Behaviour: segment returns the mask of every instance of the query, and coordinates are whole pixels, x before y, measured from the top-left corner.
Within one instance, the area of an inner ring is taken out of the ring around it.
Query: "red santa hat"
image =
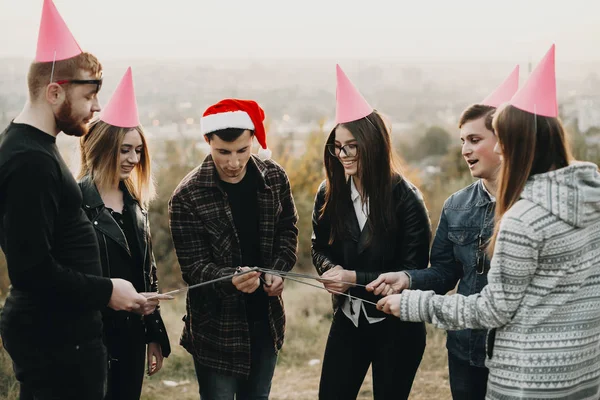
[[[265,129],[263,123],[265,117],[263,109],[254,101],[250,100],[230,99],[224,99],[206,109],[201,119],[201,132],[205,135],[220,130],[231,128],[235,128],[249,130],[253,130],[256,138],[261,147],[258,153],[259,157],[263,159],[267,159],[271,157],[271,152],[267,147]]]

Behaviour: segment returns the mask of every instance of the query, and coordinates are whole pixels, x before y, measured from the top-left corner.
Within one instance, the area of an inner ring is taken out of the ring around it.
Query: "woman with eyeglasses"
[[[136,290],[149,298],[142,315],[125,312],[117,312],[107,309],[103,310],[103,338],[108,354],[108,383],[106,400],[138,400],[141,394],[146,358],[148,375],[153,375],[161,369],[164,357],[169,357],[170,345],[167,333],[158,308],[158,299],[167,300],[168,296],[158,295],[156,264],[154,258],[148,220],[147,206],[154,194],[154,188],[151,175],[151,162],[144,131],[139,121],[130,68],[125,75],[98,120],[92,123],[88,134],[82,137],[80,142],[81,168],[78,177],[83,199],[83,209],[95,228],[100,250],[100,258],[104,276],[124,279],[132,283]]]
[[[401,175],[392,146],[389,131],[380,114],[369,106],[338,66],[336,125],[329,136],[324,153],[326,179],[321,185],[316,196],[313,216],[312,259],[325,288],[334,295],[334,316],[325,352],[319,391],[319,399],[349,399],[356,398],[368,369],[372,366],[374,399],[404,399],[408,396],[425,348],[426,335],[424,324],[402,322],[377,311],[373,304],[379,298],[365,290],[365,285],[385,272],[427,268],[431,230],[428,214],[420,192]]]

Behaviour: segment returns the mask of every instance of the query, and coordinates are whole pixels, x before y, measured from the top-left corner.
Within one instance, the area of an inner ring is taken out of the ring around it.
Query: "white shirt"
[[[343,313],[351,320],[356,327],[358,327],[360,314],[361,310],[363,312],[368,322],[371,324],[382,321],[386,318],[374,318],[367,315],[363,302],[361,300],[346,298],[346,301],[343,303],[342,308]],[[364,204],[363,204],[359,193],[351,177],[351,198],[360,229],[362,231],[368,218],[369,210],[369,203],[368,198]]]
[[[496,198],[488,191],[482,179],[481,178],[480,182],[483,189],[486,194],[487,192],[487,194],[492,202],[496,202]]]

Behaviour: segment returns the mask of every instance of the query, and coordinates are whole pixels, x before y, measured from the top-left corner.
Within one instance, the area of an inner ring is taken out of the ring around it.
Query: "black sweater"
[[[77,343],[101,336],[101,322],[99,310],[107,305],[112,292],[111,280],[102,277],[98,246],[94,229],[81,208],[82,196],[77,184],[61,156],[55,142],[55,138],[29,125],[12,123],[0,136],[0,245],[6,256],[9,276],[12,286],[2,317],[3,330],[14,329],[28,331],[29,335],[37,332],[55,343]],[[23,325],[21,315],[27,315],[28,324]]]

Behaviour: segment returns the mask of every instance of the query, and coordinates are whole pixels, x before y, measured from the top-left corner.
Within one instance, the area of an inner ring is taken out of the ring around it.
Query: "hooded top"
[[[585,162],[574,162],[570,166],[546,173],[534,175],[527,182],[520,199],[502,218],[486,287],[480,293],[469,296],[437,296],[434,292],[404,291],[400,297],[401,318],[405,320],[430,322],[443,329],[495,329],[488,337],[486,366],[490,369],[486,399],[562,398],[577,399],[598,399],[600,395],[600,177],[596,164]]]
[[[575,228],[583,228],[598,222],[600,218],[600,180],[598,168],[595,164],[586,162],[576,162],[568,167],[542,174],[533,175],[527,183],[521,197],[541,207],[565,223]]]

